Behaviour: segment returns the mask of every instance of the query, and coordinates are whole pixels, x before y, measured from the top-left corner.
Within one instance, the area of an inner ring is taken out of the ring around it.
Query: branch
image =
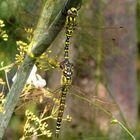
[[[0,113],[0,140],[1,140],[3,136],[11,117],[15,107],[18,101],[20,94],[22,91],[30,73],[34,64],[35,64],[35,58],[32,58],[27,55],[23,63],[17,72],[17,76],[15,81],[12,86],[6,98],[6,102],[4,107],[5,111],[5,113]],[[67,14],[67,10],[71,8],[72,7],[76,7],[80,4],[82,0],[67,0],[67,1],[60,12],[59,13],[54,20],[46,32],[42,34],[42,36],[38,38],[38,41],[35,36],[34,38],[33,36],[33,40],[30,45],[31,46],[31,50],[35,57],[37,57],[41,55],[50,45],[54,40],[63,27],[65,23],[65,19]],[[54,9],[49,9],[48,13],[52,13],[53,12],[52,10]],[[50,1],[53,1],[51,0],[47,0],[47,2]],[[54,3],[52,2],[50,3],[53,3],[54,6]],[[46,10],[48,10],[47,8]]]

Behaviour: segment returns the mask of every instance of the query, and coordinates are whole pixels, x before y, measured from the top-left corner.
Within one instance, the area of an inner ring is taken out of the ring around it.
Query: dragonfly
[[[65,105],[66,97],[67,93],[69,90],[69,86],[71,85],[72,81],[73,68],[73,64],[70,62],[69,57],[69,51],[70,39],[72,36],[72,34],[74,30],[76,25],[77,9],[73,7],[72,8],[68,10],[66,20],[66,38],[64,50],[64,60],[61,62],[60,67],[62,70],[62,74],[61,83],[63,87],[61,91],[60,106],[59,106],[57,119],[56,128],[55,136],[58,137],[59,137],[59,132],[61,127],[61,123],[63,118],[63,116]]]

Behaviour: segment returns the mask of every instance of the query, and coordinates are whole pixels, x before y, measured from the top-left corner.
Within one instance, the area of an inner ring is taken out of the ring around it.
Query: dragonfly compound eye
[[[77,9],[73,7],[70,9],[72,13],[77,13]]]

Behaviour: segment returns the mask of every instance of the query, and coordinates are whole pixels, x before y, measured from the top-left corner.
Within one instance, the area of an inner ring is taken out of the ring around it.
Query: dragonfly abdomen
[[[56,128],[55,136],[58,137],[59,136],[59,132],[61,127],[61,124],[64,112],[66,97],[66,95],[68,91],[68,89],[65,85],[62,89],[61,95],[60,106],[59,106],[57,119]]]

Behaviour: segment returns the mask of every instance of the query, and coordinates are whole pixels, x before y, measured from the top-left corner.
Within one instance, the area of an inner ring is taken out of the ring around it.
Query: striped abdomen
[[[71,35],[72,37],[72,32],[73,32],[72,28],[68,28],[66,31],[66,37],[64,51],[64,59],[67,60],[69,59],[69,50],[70,40]]]
[[[64,59],[67,60],[69,59],[69,46],[70,42],[69,41],[69,37],[67,37],[65,42],[64,53]]]
[[[72,36],[73,31],[75,28],[76,24],[75,21],[76,23],[76,18],[75,17],[71,17],[70,14],[68,17],[67,15],[66,22],[66,37],[64,51],[64,59],[67,60],[69,59],[69,51],[70,39]]]
[[[58,137],[59,136],[59,132],[61,127],[61,124],[63,116],[65,106],[66,96],[66,95],[68,91],[68,87],[67,86],[63,86],[61,91],[61,95],[60,106],[59,106],[57,119],[56,126],[55,136]]]

